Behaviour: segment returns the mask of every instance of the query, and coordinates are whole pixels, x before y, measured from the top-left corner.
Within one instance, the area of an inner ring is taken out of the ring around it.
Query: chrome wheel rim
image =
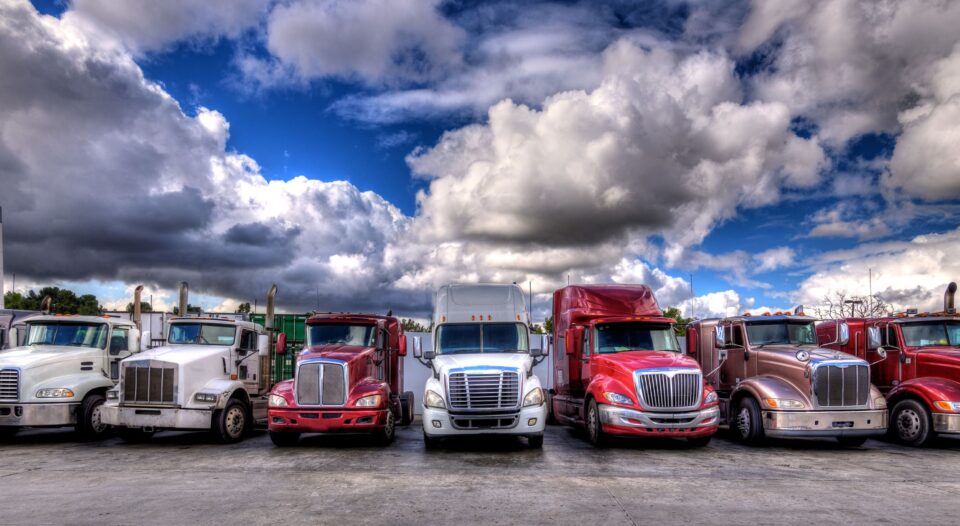
[[[90,423],[91,429],[96,433],[101,433],[105,431],[108,426],[102,422],[101,413],[101,408],[103,404],[101,403],[92,408],[91,415]]]
[[[595,407],[591,405],[588,411],[588,429],[591,439],[595,441],[598,435],[597,423],[597,419]]]
[[[921,428],[921,420],[919,414],[912,409],[907,408],[901,411],[897,419],[897,428],[901,437],[906,440],[913,440],[920,434]]]
[[[751,425],[751,415],[749,409],[746,407],[742,407],[738,415],[737,422],[737,426],[740,433],[741,437],[745,438],[749,436]]]
[[[235,438],[240,437],[244,429],[245,419],[244,411],[238,407],[233,407],[226,413],[226,430],[229,436]]]

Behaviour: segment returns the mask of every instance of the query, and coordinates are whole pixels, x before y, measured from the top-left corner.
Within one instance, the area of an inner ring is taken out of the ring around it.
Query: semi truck
[[[553,353],[554,388],[549,395],[553,418],[560,423],[585,428],[590,442],[598,446],[605,445],[610,435],[684,438],[695,446],[705,446],[717,431],[719,423],[718,395],[706,382],[699,364],[681,351],[674,329],[675,320],[664,317],[650,288],[645,285],[569,285],[553,293],[553,340],[556,344]]]
[[[531,347],[529,333],[529,315],[522,291],[518,285],[488,284],[453,284],[440,287],[436,295],[432,335],[432,348],[424,353],[418,341],[414,340],[414,356],[432,371],[424,389],[422,421],[424,440],[427,448],[435,448],[442,439],[486,434],[525,436],[531,448],[542,448],[547,413],[544,392],[539,379],[533,372],[533,367],[545,358],[546,349],[541,341],[538,347]]]
[[[103,421],[102,414],[107,392],[112,389],[119,378],[118,362],[140,351],[140,334],[133,321],[101,316],[51,315],[38,314],[25,319],[8,329],[11,348],[0,352],[0,434],[10,436],[27,427],[53,427],[74,426],[81,439],[91,440],[104,437],[108,430],[107,423]]]
[[[880,391],[870,383],[870,364],[856,356],[817,345],[815,318],[804,315],[801,306],[791,312],[766,313],[696,321],[689,325],[687,331],[688,350],[708,373],[707,380],[719,395],[721,425],[729,425],[735,438],[746,444],[758,444],[768,437],[801,438],[832,437],[843,445],[860,446],[870,437],[885,434],[887,427],[886,401]],[[849,337],[848,326],[840,324],[836,338],[838,344],[845,345]]]
[[[122,439],[129,441],[146,440],[159,430],[210,430],[216,439],[224,443],[237,442],[246,436],[257,421],[266,425],[267,397],[270,390],[270,327],[264,328],[252,322],[201,316],[173,318],[168,322],[165,344],[121,361],[119,384],[107,393],[107,400],[102,409],[102,422],[115,427]],[[267,300],[268,324],[273,318],[274,300],[277,290],[275,285],[269,292]],[[188,289],[186,282],[180,286],[180,312],[186,314]]]
[[[960,319],[955,306],[956,282],[951,282],[945,291],[943,309],[939,312],[919,312],[915,309],[892,316],[869,318],[851,318],[825,321],[818,326],[818,336],[826,347],[845,352],[871,362],[871,380],[885,396],[889,410],[890,436],[905,445],[918,446],[928,445],[937,435],[960,437]],[[849,326],[850,337],[848,342],[835,342],[833,335],[842,324]]]
[[[303,433],[370,433],[384,446],[394,440],[397,426],[410,425],[414,415],[414,394],[403,390],[403,358],[407,353],[407,341],[400,321],[395,317],[370,314],[325,313],[311,315],[306,321],[304,350],[297,356],[294,368],[294,378],[277,383],[270,394],[268,414],[269,435],[274,444],[281,447],[295,444]],[[276,350],[282,355],[286,353],[286,334],[282,334]]]

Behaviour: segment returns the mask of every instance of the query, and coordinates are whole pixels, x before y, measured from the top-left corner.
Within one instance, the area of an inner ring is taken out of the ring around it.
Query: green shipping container
[[[305,340],[305,330],[307,314],[274,314],[274,327],[279,330],[274,333],[274,343],[280,332],[286,333],[287,343],[287,351],[283,356],[274,352],[271,357],[271,383],[276,383],[280,381],[293,378],[293,363],[294,355],[303,347]],[[265,327],[266,314],[251,314],[250,320]]]

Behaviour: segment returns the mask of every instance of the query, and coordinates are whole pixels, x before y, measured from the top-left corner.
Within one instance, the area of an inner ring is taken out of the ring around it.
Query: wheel
[[[731,428],[735,437],[742,443],[750,445],[756,445],[763,439],[764,435],[761,418],[760,408],[756,400],[750,397],[744,397],[740,401],[737,407],[737,412],[736,417]]]
[[[903,444],[916,447],[926,445],[935,435],[932,426],[931,416],[925,406],[915,400],[909,399],[898,402],[894,407],[891,414],[890,432],[896,440]]]
[[[553,425],[557,423],[554,412],[553,405],[553,395],[547,392],[546,397],[547,410],[546,421],[546,425]]]
[[[282,447],[288,447],[296,445],[298,442],[300,437],[300,433],[292,432],[274,431],[270,431],[269,434],[271,440],[275,446]]]
[[[408,426],[413,422],[414,416],[415,398],[414,393],[407,391],[401,397],[401,419],[399,425],[404,426]]]
[[[379,444],[385,446],[390,444],[395,439],[396,425],[396,419],[393,410],[389,409],[386,412],[386,422],[383,428],[377,430],[374,433],[376,440]]]
[[[438,438],[432,437],[425,432],[424,431],[423,437],[425,448],[429,450],[434,450],[440,448],[440,439]]]
[[[239,441],[248,433],[250,425],[249,411],[245,404],[240,400],[235,398],[228,401],[224,409],[215,413],[212,427],[212,431],[215,437],[222,443],[234,443]]]
[[[537,435],[528,437],[528,444],[531,449],[542,449],[544,437],[541,433],[541,435]]]
[[[850,436],[841,436],[837,438],[837,442],[841,445],[849,447],[858,447],[863,445],[867,441],[868,437]]]
[[[701,437],[691,437],[686,439],[688,444],[692,447],[704,447],[708,445],[712,439],[712,435]]]
[[[606,434],[603,431],[598,406],[595,399],[591,399],[587,409],[586,424],[589,441],[596,447],[604,447],[608,441]]]
[[[140,428],[132,428],[122,427],[117,429],[117,434],[124,442],[131,443],[142,443],[147,441],[154,435],[153,431],[148,432],[144,431]]]
[[[101,394],[88,394],[84,399],[80,406],[77,416],[76,432],[82,440],[88,441],[102,439],[107,433],[109,429],[108,425],[102,422],[101,417],[101,409],[105,401],[105,397]]]

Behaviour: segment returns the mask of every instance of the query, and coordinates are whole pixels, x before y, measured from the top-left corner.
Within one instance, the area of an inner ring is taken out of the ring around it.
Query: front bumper
[[[960,435],[960,414],[934,413],[932,415],[934,431],[938,433],[949,435]]]
[[[765,435],[772,437],[830,437],[853,436],[872,436],[884,434],[887,429],[888,415],[886,410],[869,410],[867,411],[819,411],[815,412],[797,411],[762,411],[762,419]]]
[[[424,407],[422,418],[423,430],[426,435],[433,437],[477,435],[497,434],[502,435],[535,436],[543,434],[545,428],[547,408],[545,403],[538,406],[523,407],[519,412],[503,413],[451,413],[445,409],[430,408]],[[498,423],[497,427],[489,427],[493,422]]]
[[[0,404],[0,426],[33,427],[53,427],[74,425],[77,421],[76,414],[80,404],[76,403],[62,403],[55,403],[4,404]]]
[[[125,406],[105,404],[101,409],[101,421],[106,424],[118,427],[163,429],[210,429],[212,424],[213,409],[192,409]]]
[[[711,435],[717,432],[719,424],[719,410],[717,406],[691,412],[671,413],[645,412],[613,405],[602,404],[598,407],[604,432],[616,435],[642,436],[689,437],[698,437]]]
[[[362,410],[338,408],[302,408],[294,407],[280,408],[270,407],[268,411],[268,426],[270,431],[284,431],[302,433],[371,432],[382,428],[386,425],[388,409],[366,409]]]

